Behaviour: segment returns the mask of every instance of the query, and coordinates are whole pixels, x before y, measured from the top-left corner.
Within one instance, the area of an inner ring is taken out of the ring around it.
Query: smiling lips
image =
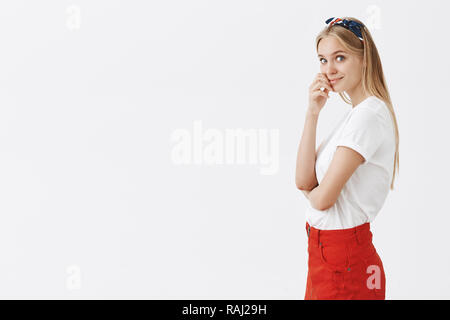
[[[342,78],[330,79],[330,83],[333,84],[334,84],[338,81],[344,77],[340,77]]]

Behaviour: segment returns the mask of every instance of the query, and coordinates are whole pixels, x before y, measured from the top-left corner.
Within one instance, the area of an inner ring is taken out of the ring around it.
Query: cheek
[[[359,77],[362,75],[362,66],[361,64],[354,61],[350,61],[352,62],[345,65],[346,71],[354,77],[358,78]]]
[[[352,68],[351,63],[345,62],[346,63],[342,63],[339,67],[339,69],[342,73],[346,74],[350,74],[353,73],[352,70]]]

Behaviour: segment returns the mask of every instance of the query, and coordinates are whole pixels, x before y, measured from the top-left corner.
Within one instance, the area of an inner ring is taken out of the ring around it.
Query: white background
[[[249,299],[304,299],[307,267],[305,220],[306,199],[294,184],[296,153],[302,133],[310,83],[320,68],[313,41],[330,16],[356,16],[369,26],[379,51],[397,117],[400,134],[400,175],[372,227],[375,245],[383,261],[387,280],[386,299],[450,299],[450,270],[448,189],[449,79],[448,1],[246,1],[140,1],[134,0],[8,1],[0,3],[0,298]],[[261,175],[259,165],[175,165],[171,155],[174,145],[171,136],[178,128],[192,132],[195,120],[201,120],[204,127],[223,131],[227,129],[279,129],[278,170],[274,175]],[[334,92],[318,119],[318,144],[338,116],[349,108]]]

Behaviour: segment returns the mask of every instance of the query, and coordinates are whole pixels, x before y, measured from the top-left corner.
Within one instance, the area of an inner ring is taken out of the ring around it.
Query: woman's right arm
[[[303,190],[313,190],[318,184],[315,170],[316,154],[315,146],[316,140],[316,132],[319,115],[329,96],[329,92],[333,90],[330,85],[327,77],[323,73],[318,73],[315,79],[309,89],[309,105],[306,113],[303,133],[301,139],[298,149],[296,165],[296,173],[295,182],[298,189]],[[321,87],[325,88],[324,91],[319,90]]]
[[[316,146],[316,132],[318,119],[319,115],[312,112],[308,111],[305,117],[304,129],[298,149],[296,167],[296,185],[299,190],[311,190],[318,185],[315,169],[316,155],[315,144]]]

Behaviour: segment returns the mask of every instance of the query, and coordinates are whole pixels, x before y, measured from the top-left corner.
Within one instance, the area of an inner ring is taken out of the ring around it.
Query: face
[[[362,58],[348,52],[340,44],[338,40],[333,37],[326,37],[321,39],[318,46],[318,56],[320,67],[320,72],[326,75],[330,81],[334,92],[341,92],[345,91],[348,93],[354,92],[360,88],[362,76]],[[333,83],[334,79],[341,79]]]

